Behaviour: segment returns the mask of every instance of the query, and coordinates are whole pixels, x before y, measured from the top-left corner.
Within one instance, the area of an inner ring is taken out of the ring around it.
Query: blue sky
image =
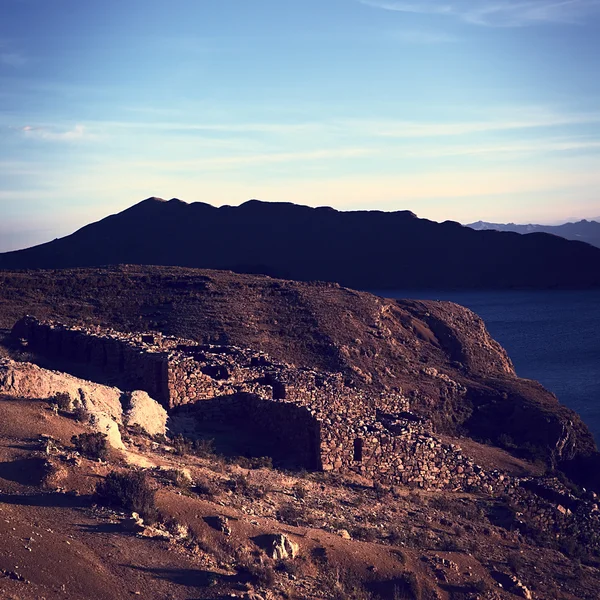
[[[600,215],[600,0],[102,0],[2,0],[0,4],[0,250],[22,247],[57,237],[151,196],[234,205],[251,198],[353,209],[409,210],[433,220],[547,222]]]

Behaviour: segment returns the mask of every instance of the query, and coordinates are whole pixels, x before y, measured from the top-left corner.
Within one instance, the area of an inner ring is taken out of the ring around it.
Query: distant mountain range
[[[521,234],[534,233],[547,233],[555,235],[571,240],[582,241],[600,248],[600,217],[596,220],[583,220],[576,222],[571,222],[561,225],[556,226],[532,224],[520,225],[512,223],[506,224],[491,223],[480,221],[466,225],[469,227],[479,231],[486,230],[493,230],[509,232],[513,232]]]
[[[450,221],[439,223],[417,218],[412,212],[351,211],[343,212],[326,207],[314,208],[286,203],[269,203],[253,200],[236,207],[228,206],[217,208],[208,204],[149,198],[122,212],[86,226],[69,236],[28,249],[0,254],[0,269],[64,268],[127,264],[163,265],[208,268],[269,275],[286,279],[334,281],[349,287],[373,290],[432,289],[581,288],[600,287],[600,249],[543,233],[520,235],[508,232],[478,231]]]

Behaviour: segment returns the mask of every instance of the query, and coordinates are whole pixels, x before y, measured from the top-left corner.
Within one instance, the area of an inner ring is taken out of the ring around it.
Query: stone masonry
[[[487,473],[463,455],[459,447],[442,443],[432,432],[429,423],[410,412],[409,401],[400,393],[370,393],[348,386],[342,374],[312,370],[276,362],[262,352],[231,346],[206,345],[161,334],[127,334],[97,327],[72,327],[25,317],[16,323],[12,331],[13,337],[25,343],[30,351],[68,364],[83,363],[123,389],[141,389],[159,401],[168,411],[187,410],[200,422],[225,424],[236,431],[249,431],[272,442],[273,451],[298,467],[315,470],[355,472],[386,485],[406,485],[427,489],[477,489],[489,492],[502,491],[507,482],[500,473]]]

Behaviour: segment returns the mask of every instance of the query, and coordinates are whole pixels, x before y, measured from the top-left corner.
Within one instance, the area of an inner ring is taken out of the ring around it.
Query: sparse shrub
[[[207,479],[202,481],[196,481],[195,485],[192,489],[192,491],[199,495],[204,496],[211,498],[219,494],[219,488],[212,480]]]
[[[277,519],[292,526],[302,526],[310,524],[309,516],[305,507],[303,506],[298,506],[291,503],[287,503],[278,508],[277,514]]]
[[[406,539],[406,535],[404,531],[398,527],[394,527],[389,531],[388,538],[388,542],[392,545],[396,546],[404,543]]]
[[[293,487],[293,492],[297,499],[301,500],[305,499],[307,495],[307,491],[305,487],[300,482],[296,482]]]
[[[57,392],[50,400],[50,402],[57,405],[60,410],[66,412],[72,412],[74,403],[73,400],[69,394],[65,392]]]
[[[193,455],[203,458],[211,457],[215,455],[214,440],[200,439],[193,441],[179,434],[172,439],[171,442],[176,454],[180,456]]]
[[[135,423],[133,424],[128,426],[127,428],[127,432],[132,435],[142,436],[149,437],[149,435],[145,428],[138,424],[139,423]]]
[[[419,581],[413,572],[405,572],[399,579],[394,582],[393,593],[393,600],[416,600],[422,598],[422,590]]]
[[[81,423],[86,423],[90,420],[90,415],[89,410],[85,409],[83,405],[79,404],[74,410],[73,413],[75,420]]]
[[[275,571],[272,566],[258,563],[254,563],[249,560],[238,563],[237,568],[238,576],[264,588],[269,589],[273,587],[276,581]]]
[[[385,486],[376,480],[373,484],[373,490],[378,500],[380,500],[391,494],[391,488]]]
[[[516,446],[514,441],[512,437],[505,433],[501,433],[497,438],[499,446],[506,449],[514,449]]]
[[[193,482],[188,472],[182,469],[177,468],[173,468],[162,472],[163,476],[177,487],[185,489],[189,489]]]
[[[107,460],[109,450],[108,439],[106,435],[99,432],[93,433],[85,433],[72,437],[71,441],[77,450],[86,457],[93,460]]]
[[[199,439],[194,442],[193,447],[193,451],[195,455],[199,457],[204,458],[210,457],[215,455],[215,451],[214,440],[210,439]]]
[[[372,528],[359,525],[351,528],[350,531],[352,538],[362,541],[368,542],[372,542],[376,540],[378,536],[376,531]]]
[[[451,552],[459,552],[463,549],[459,543],[455,538],[445,535],[441,539],[439,545],[440,550]]]
[[[184,456],[187,454],[191,454],[193,449],[193,442],[180,434],[171,439],[171,445],[173,446],[175,453],[179,456]]]
[[[329,560],[326,548],[321,546],[317,546],[312,549],[310,554],[312,562],[317,565],[323,567],[328,564]]]
[[[482,579],[483,580],[478,580],[471,583],[471,587],[475,592],[479,593],[483,593],[487,592],[490,588],[489,584],[484,580]]]
[[[184,540],[189,538],[189,529],[187,525],[179,521],[171,516],[166,517],[161,517],[161,521],[166,531],[174,537],[180,540]]]
[[[273,469],[273,463],[272,458],[267,456],[261,457],[250,457],[238,456],[229,459],[230,463],[236,464],[243,468],[248,469],[256,470],[262,468]]]
[[[282,560],[278,561],[276,566],[276,570],[293,576],[297,576],[300,570],[300,567],[298,561],[288,559],[286,560]]]
[[[484,516],[484,511],[473,502],[466,499],[458,499],[450,498],[444,495],[438,495],[430,498],[428,502],[429,506],[448,514],[464,518],[476,522],[481,520]]]
[[[266,494],[266,489],[261,485],[256,485],[252,484],[247,476],[243,475],[235,475],[227,483],[227,485],[232,492],[245,496],[252,499],[262,499]]]
[[[155,506],[155,493],[148,483],[147,476],[142,471],[134,471],[123,473],[112,471],[104,480],[97,485],[96,493],[100,502],[129,511],[138,513],[148,520],[156,519],[157,513]]]

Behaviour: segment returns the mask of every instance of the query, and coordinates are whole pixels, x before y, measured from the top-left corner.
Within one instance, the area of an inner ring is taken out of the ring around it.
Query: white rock
[[[293,541],[287,536],[284,534],[274,534],[269,536],[268,535],[267,546],[267,554],[274,559],[282,559],[295,558],[298,554],[299,548],[298,544]]]
[[[144,429],[151,435],[155,435],[160,434],[165,435],[167,431],[167,423],[168,415],[163,406],[149,396],[146,392],[137,390],[132,392],[128,410],[124,413],[123,418],[124,424],[128,426],[138,425]]]
[[[17,362],[4,358],[0,363],[0,392],[17,398],[38,399],[49,399],[59,393],[69,394],[76,404],[78,401],[88,414],[90,426],[95,430],[107,434],[109,444],[113,447],[119,449],[125,449],[117,426],[122,423],[122,409],[120,400],[122,393],[119,389],[98,384],[77,378],[67,374],[40,368],[36,364]]]
[[[117,423],[107,415],[101,412],[91,413],[89,419],[89,424],[94,430],[106,435],[108,439],[107,440],[110,446],[116,449],[124,450],[125,449]]]

